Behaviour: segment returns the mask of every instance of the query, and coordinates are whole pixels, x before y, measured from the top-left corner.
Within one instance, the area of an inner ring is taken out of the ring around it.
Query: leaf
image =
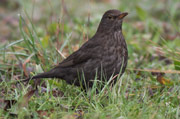
[[[43,48],[47,48],[49,44],[49,36],[48,35],[44,37],[43,37],[41,41]]]
[[[174,64],[176,70],[180,70],[180,61],[176,60],[175,59]]]
[[[146,11],[141,8],[142,7],[136,6],[136,11],[138,16],[142,21],[146,20],[148,15],[147,15]]]
[[[172,85],[174,83],[169,80],[160,75],[157,76],[157,81],[164,85]]]

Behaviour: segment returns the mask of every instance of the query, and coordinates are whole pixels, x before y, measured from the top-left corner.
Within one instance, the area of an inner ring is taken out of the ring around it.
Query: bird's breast
[[[109,70],[109,71],[114,70],[118,70],[120,69],[122,65],[126,65],[127,63],[123,61],[126,61],[127,57],[128,56],[126,43],[122,33],[122,31],[117,31],[112,34],[110,35],[109,36],[107,40],[108,41],[104,48],[103,61],[103,66]]]

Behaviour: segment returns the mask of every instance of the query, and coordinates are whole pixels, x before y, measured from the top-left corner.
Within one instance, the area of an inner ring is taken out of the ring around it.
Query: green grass
[[[0,44],[0,114],[0,118],[39,118],[44,116],[40,112],[46,113],[44,118],[82,118],[133,119],[176,119],[180,118],[180,95],[179,74],[166,72],[163,78],[171,80],[163,85],[157,81],[156,75],[152,75],[152,72],[148,71],[141,72],[129,70],[130,69],[156,69],[159,71],[176,70],[180,70],[180,39],[179,35],[180,29],[180,12],[178,9],[178,0],[164,2],[160,0],[156,1],[124,0],[117,4],[110,4],[105,2],[101,3],[93,1],[83,2],[77,3],[69,0],[65,1],[65,6],[67,7],[68,13],[62,11],[64,4],[58,1],[42,2],[36,2],[34,3],[29,0],[27,3],[20,0],[19,2],[21,6],[19,14],[19,27],[14,30],[17,34],[18,40],[9,39],[5,44]],[[38,90],[35,94],[29,91],[35,88],[35,84],[31,81],[28,85],[14,84],[15,81],[23,79],[27,77],[22,66],[26,69],[28,75],[34,75],[43,71],[47,71],[64,59],[62,55],[67,56],[77,49],[89,38],[95,33],[98,24],[103,13],[109,8],[116,8],[130,13],[123,23],[123,32],[127,42],[129,55],[128,65],[128,69],[113,88],[108,85],[98,93],[96,93],[96,85],[93,89],[86,92],[75,86],[66,84],[66,82],[56,79],[51,79],[45,80],[45,84],[38,85]],[[3,109],[7,104],[5,100],[13,100],[18,101],[9,108]],[[88,14],[90,14],[90,21],[88,21]]]

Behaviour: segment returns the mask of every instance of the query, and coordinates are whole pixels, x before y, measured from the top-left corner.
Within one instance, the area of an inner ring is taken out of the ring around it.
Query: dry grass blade
[[[24,73],[27,78],[28,76],[28,74],[26,69],[26,65],[30,60],[30,58],[29,58],[26,60],[25,61],[22,66],[23,68]]]
[[[33,55],[29,56],[31,57],[28,57],[22,65],[23,70],[26,77],[27,76],[28,78],[29,75],[26,69],[26,65],[29,61],[30,63],[30,60]]]
[[[60,55],[61,57],[62,55],[63,59],[67,59],[66,58],[63,53],[56,48],[56,50]]]

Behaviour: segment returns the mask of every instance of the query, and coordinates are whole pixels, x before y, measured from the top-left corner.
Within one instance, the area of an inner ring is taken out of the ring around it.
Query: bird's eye
[[[108,16],[108,19],[113,20],[115,18],[112,16]]]

